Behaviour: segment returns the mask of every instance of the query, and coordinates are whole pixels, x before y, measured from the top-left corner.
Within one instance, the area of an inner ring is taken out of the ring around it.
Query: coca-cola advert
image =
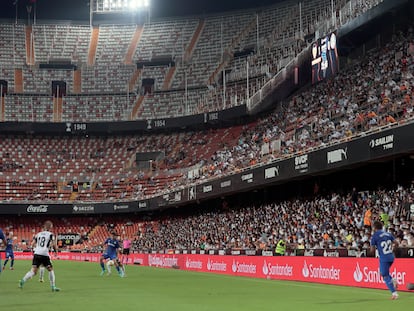
[[[29,205],[26,210],[28,214],[29,213],[47,213],[48,211],[48,205]]]

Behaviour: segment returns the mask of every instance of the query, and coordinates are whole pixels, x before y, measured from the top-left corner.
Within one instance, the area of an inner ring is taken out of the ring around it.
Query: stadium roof
[[[36,5],[36,15],[38,19],[86,20],[89,20],[89,0],[1,0],[0,9],[0,18],[9,18],[14,19],[16,16],[16,4],[17,6],[17,14],[19,19],[26,19],[28,15],[26,7],[29,4]],[[192,15],[249,8],[270,5],[285,0],[240,0],[236,1],[226,0],[151,0],[151,15],[154,17],[162,17]]]

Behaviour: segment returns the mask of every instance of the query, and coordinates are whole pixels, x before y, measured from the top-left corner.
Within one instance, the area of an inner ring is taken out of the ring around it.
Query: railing
[[[315,37],[314,39],[318,39],[322,35],[329,33],[341,27],[357,16],[363,13],[383,2],[384,0],[350,0],[343,8],[339,9],[339,20],[336,16],[336,12],[333,12],[333,16],[329,16],[322,22],[316,26]],[[287,76],[305,53],[307,53],[310,44],[306,44],[308,45],[297,55],[292,59],[272,78],[258,91],[248,98],[247,103],[248,110],[251,111],[255,108],[274,90],[275,90],[280,83],[284,81]]]

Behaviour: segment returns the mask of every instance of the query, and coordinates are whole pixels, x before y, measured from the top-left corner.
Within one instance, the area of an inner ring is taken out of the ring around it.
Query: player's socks
[[[117,271],[119,276],[122,277],[124,276],[123,270],[118,266],[116,266]]]
[[[389,274],[388,276],[384,276],[383,278],[386,285],[388,289],[389,289],[391,293],[395,292],[396,289],[395,288],[393,282],[393,280]]]
[[[102,271],[100,275],[103,276],[105,273],[105,266],[104,262],[100,262],[100,264]]]
[[[39,282],[44,282],[44,277],[45,269],[43,266],[39,268]]]
[[[30,279],[34,276],[34,273],[31,269],[30,271],[26,273],[26,274],[23,278],[22,280],[25,282]]]
[[[20,280],[19,281],[19,288],[21,288],[22,289],[24,285],[25,281],[22,279]]]
[[[53,287],[55,287],[55,274],[53,270],[49,271],[49,277],[50,285]]]
[[[396,279],[394,277],[392,280],[393,285],[396,291],[398,288],[398,283]]]

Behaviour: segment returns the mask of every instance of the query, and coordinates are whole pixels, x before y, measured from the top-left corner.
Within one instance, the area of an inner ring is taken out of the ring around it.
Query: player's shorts
[[[117,257],[117,256],[118,255],[114,254],[103,253],[102,257],[105,259],[115,260]]]
[[[124,250],[123,248],[122,254],[125,255],[129,255],[130,253],[130,248],[125,248]]]
[[[6,257],[4,258],[8,259],[9,258],[14,259],[14,252],[12,251],[6,251]]]
[[[380,261],[380,272],[382,276],[386,276],[390,275],[390,269],[392,265],[395,262],[391,261]]]
[[[32,261],[32,265],[37,267],[38,268],[42,265],[47,268],[48,267],[52,267],[52,264],[49,256],[47,256],[39,255],[35,254]]]
[[[384,261],[380,261],[380,273],[383,277],[386,276],[390,275],[390,273],[389,271],[393,263],[393,261],[389,262]]]

